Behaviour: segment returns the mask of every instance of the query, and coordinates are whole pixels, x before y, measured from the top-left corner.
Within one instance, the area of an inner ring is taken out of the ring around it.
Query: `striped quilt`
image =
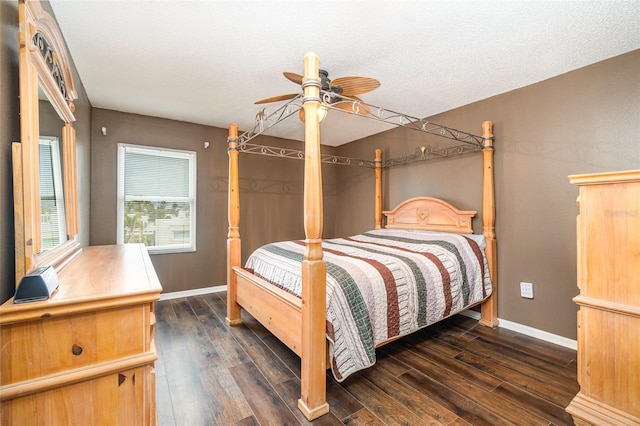
[[[333,374],[339,382],[351,374],[375,364],[375,346],[394,337],[406,335],[418,329],[434,323],[488,297],[492,290],[487,263],[484,253],[485,242],[483,236],[411,230],[385,229],[370,231],[353,237],[324,240],[322,244],[327,273],[327,335]],[[253,252],[244,267],[256,275],[300,297],[301,293],[301,265],[305,247],[303,241],[285,241],[266,245]]]

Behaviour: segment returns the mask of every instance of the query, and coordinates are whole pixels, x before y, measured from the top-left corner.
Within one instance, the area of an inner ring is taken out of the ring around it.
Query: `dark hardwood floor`
[[[489,329],[464,316],[456,316],[377,349],[378,363],[371,368],[358,373],[338,384],[328,371],[327,396],[331,411],[312,423],[319,425],[337,424],[358,425],[504,425],[567,425],[573,422],[563,409],[578,391],[576,379],[576,352],[505,329]],[[299,394],[299,358],[251,317],[243,312],[244,325],[229,328],[225,325],[226,293],[206,295],[158,302],[156,306],[156,340],[159,356],[156,366],[157,378],[157,408],[159,425],[286,425],[309,424],[296,407]]]

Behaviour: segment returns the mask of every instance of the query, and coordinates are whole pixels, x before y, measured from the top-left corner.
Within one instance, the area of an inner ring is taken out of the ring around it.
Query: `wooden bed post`
[[[493,287],[493,293],[481,306],[481,315],[480,324],[489,327],[496,327],[498,324],[497,313],[497,304],[498,300],[497,291],[498,287],[497,266],[497,245],[495,237],[495,202],[493,164],[493,156],[494,152],[493,143],[493,123],[490,121],[485,121],[482,125],[484,143],[483,154],[483,211],[482,215],[483,223],[483,231],[486,241],[486,255]]]
[[[323,209],[320,140],[318,109],[320,105],[319,57],[314,53],[307,53],[304,58],[304,74],[302,86],[304,90],[305,142],[304,199],[305,256],[302,265],[302,330],[301,365],[301,397],[298,402],[298,406],[307,419],[312,420],[328,412],[329,406],[326,401],[326,269],[322,251]]]
[[[232,267],[241,266],[241,243],[239,231],[240,208],[239,203],[238,157],[237,142],[238,133],[237,124],[231,123],[229,127],[228,148],[229,163],[228,214],[228,220],[229,226],[227,244],[227,314],[226,323],[229,325],[236,325],[241,323],[240,305],[236,302],[237,292],[237,280],[236,276],[233,272]]]
[[[375,149],[375,205],[374,207],[375,211],[375,229],[382,229],[382,178],[381,180],[382,172],[381,149]]]

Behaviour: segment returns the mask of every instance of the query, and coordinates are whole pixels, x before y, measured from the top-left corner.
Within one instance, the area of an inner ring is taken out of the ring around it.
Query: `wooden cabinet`
[[[640,425],[640,170],[629,171],[570,176],[571,183],[579,186],[578,202],[580,211],[577,221],[578,259],[578,286],[581,292],[574,300],[580,307],[578,315],[578,377],[580,391],[566,409],[578,424],[615,425]]]
[[[89,425],[152,425],[156,424],[154,363],[157,357],[154,341],[154,304],[162,290],[146,249],[142,244],[87,247],[59,273],[59,290],[47,301],[17,304],[11,299],[0,307],[1,359],[0,396],[2,425],[78,424]]]

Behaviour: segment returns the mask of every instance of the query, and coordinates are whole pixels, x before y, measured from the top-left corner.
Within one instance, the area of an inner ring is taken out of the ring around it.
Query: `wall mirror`
[[[21,141],[13,144],[15,245],[16,267],[16,286],[24,275],[39,266],[51,265],[58,269],[64,266],[81,249],[75,238],[78,232],[77,208],[75,132],[71,123],[75,122],[73,100],[77,97],[73,82],[68,54],[62,35],[54,18],[44,10],[38,1],[19,0],[19,46]]]
[[[39,155],[39,187],[41,227],[40,232],[40,253],[53,249],[67,241],[68,237],[66,231],[63,176],[62,135],[64,124],[43,91],[39,89],[39,145],[38,149]]]

